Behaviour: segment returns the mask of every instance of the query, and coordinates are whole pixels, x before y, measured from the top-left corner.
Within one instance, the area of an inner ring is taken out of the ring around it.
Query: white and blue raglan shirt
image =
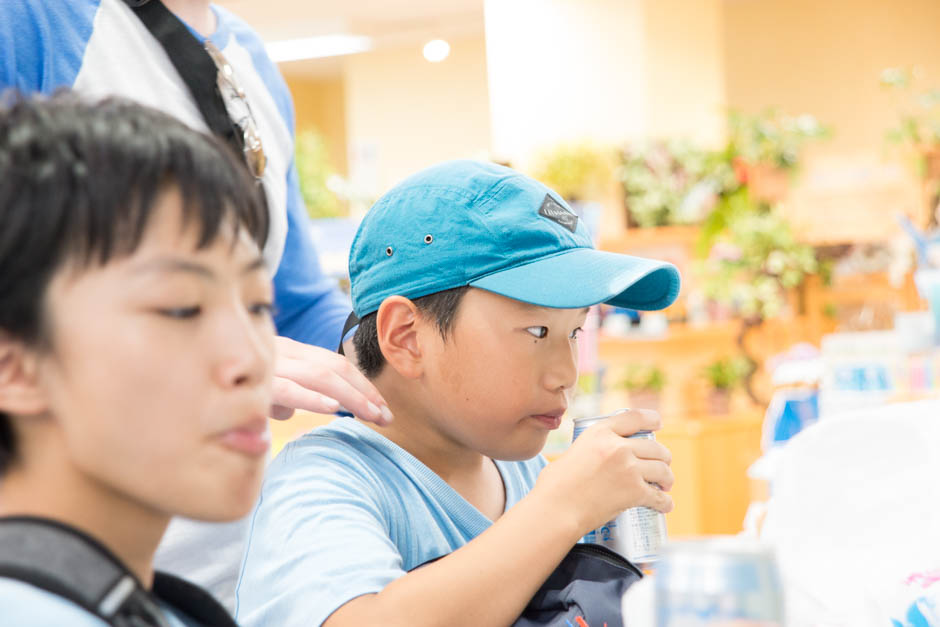
[[[286,445],[267,470],[261,495],[251,520],[251,530],[237,591],[236,622],[244,627],[263,627],[322,624],[334,611],[355,597],[381,591],[386,585],[421,565],[457,550],[490,527],[493,522],[418,459],[381,434],[355,419],[339,418],[328,425],[315,429]],[[546,462],[541,455],[525,461],[495,461],[504,485],[507,511],[530,492]]]
[[[195,102],[162,47],[122,0],[1,0],[0,5],[0,92],[10,87],[25,93],[41,92],[48,95],[65,86],[92,97],[120,95],[172,114],[193,128],[209,132]],[[236,16],[222,8],[212,6],[218,22],[216,32],[209,38],[223,53],[232,66],[239,84],[244,88],[262,138],[267,164],[263,180],[271,215],[271,232],[263,254],[274,274],[277,332],[299,341],[336,350],[350,306],[329,277],[323,276],[310,235],[309,222],[300,192],[293,156],[294,115],[289,91],[258,35]],[[207,39],[192,31],[200,41]]]
[[[22,92],[50,94],[61,88],[71,88],[90,97],[123,96],[170,113],[197,130],[209,131],[192,97],[162,47],[122,0],[0,0],[0,93],[11,87]],[[331,279],[322,274],[309,231],[310,227],[300,192],[293,156],[293,105],[287,86],[267,55],[260,37],[238,18],[222,8],[213,6],[218,28],[210,38],[233,67],[238,83],[244,88],[262,138],[267,164],[263,180],[271,215],[271,231],[263,254],[274,275],[275,299],[278,311],[275,321],[279,333],[305,343],[336,349],[350,306]],[[180,575],[210,590],[225,606],[233,607],[235,582],[245,529],[245,524],[207,525],[176,519],[157,555],[157,567]],[[193,31],[199,41],[206,39]]]

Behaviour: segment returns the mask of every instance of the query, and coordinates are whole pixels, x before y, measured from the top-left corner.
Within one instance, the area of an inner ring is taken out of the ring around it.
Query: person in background
[[[190,612],[213,615],[212,625],[233,624],[223,609],[197,588],[155,575],[152,557],[173,515],[225,522],[246,515],[257,498],[270,441],[268,421],[275,361],[275,333],[271,315],[274,290],[261,253],[270,225],[264,197],[224,143],[193,131],[166,114],[120,99],[87,103],[65,93],[49,100],[21,99],[0,107],[0,479],[0,620],[5,627],[91,627],[104,624],[97,612],[154,610],[127,624],[173,626],[205,624]],[[83,606],[63,590],[84,590],[102,582],[97,561],[82,562],[73,549],[82,544],[124,574],[99,605]],[[71,539],[48,556],[43,539],[50,534]],[[25,525],[22,542],[10,543],[7,533]],[[137,586],[142,592],[131,609],[129,592]],[[185,590],[186,606],[172,600]]]
[[[627,412],[584,431],[562,457],[548,467],[539,454],[550,431],[559,427],[577,378],[577,335],[590,306],[603,302],[643,310],[666,308],[679,293],[679,275],[671,264],[594,250],[585,226],[556,193],[515,171],[493,164],[457,160],[429,168],[390,190],[366,215],[353,242],[349,264],[354,310],[361,320],[354,339],[360,366],[389,401],[397,420],[385,427],[357,421],[335,421],[288,444],[269,467],[251,523],[251,534],[237,589],[237,619],[247,627],[294,625],[507,625],[515,620],[546,578],[581,537],[630,506],[672,509],[670,452],[655,441],[622,437],[661,426],[655,413]]]
[[[257,134],[265,163],[261,179],[269,208],[270,231],[263,256],[274,277],[275,324],[278,332],[272,416],[284,419],[297,408],[330,414],[342,406],[364,420],[386,425],[393,417],[381,395],[350,361],[335,352],[351,306],[332,280],[322,274],[312,240],[293,157],[294,126],[293,105],[288,89],[258,35],[235,15],[205,0],[162,0],[168,9],[185,24],[193,38],[213,52],[213,59],[226,78],[227,105],[247,131]],[[208,128],[192,94],[160,43],[123,0],[5,0],[0,3],[0,87],[49,94],[64,87],[92,96],[121,95],[171,114],[199,131]],[[231,608],[237,566],[246,529],[242,521],[222,527],[175,520],[158,557],[160,565],[204,585]]]

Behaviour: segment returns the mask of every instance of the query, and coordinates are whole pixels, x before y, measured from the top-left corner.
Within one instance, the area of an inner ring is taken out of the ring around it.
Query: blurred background
[[[676,510],[667,517],[671,537],[739,532],[757,516],[768,494],[767,456],[812,422],[849,410],[935,397],[940,389],[940,353],[936,351],[934,313],[940,309],[937,209],[940,172],[940,3],[935,0],[455,0],[363,0],[340,3],[315,0],[220,0],[262,34],[295,98],[298,170],[326,270],[344,284],[348,245],[361,215],[381,194],[409,174],[444,159],[487,159],[510,165],[543,181],[567,198],[592,229],[599,248],[665,259],[679,266],[685,282],[678,302],[664,312],[644,313],[602,307],[593,312],[581,345],[581,381],[569,418],[630,406],[657,408],[666,422],[658,438],[673,450]],[[324,418],[309,415],[276,426],[279,444]],[[556,457],[570,440],[570,421],[549,440],[545,454]]]

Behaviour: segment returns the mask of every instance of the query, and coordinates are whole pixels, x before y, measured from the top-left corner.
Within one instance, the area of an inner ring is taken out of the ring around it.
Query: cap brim
[[[556,308],[579,308],[602,303],[638,310],[658,310],[666,307],[675,301],[680,289],[680,276],[674,265],[665,262],[586,248],[574,248],[554,256],[494,273],[470,282],[472,286],[535,305]]]

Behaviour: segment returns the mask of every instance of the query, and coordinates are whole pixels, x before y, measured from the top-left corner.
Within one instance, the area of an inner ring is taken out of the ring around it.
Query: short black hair
[[[448,333],[452,330],[460,302],[469,288],[465,286],[439,292],[412,300],[421,314],[433,318],[443,338],[447,338]],[[357,359],[360,370],[369,378],[374,378],[380,374],[386,362],[379,346],[376,323],[376,312],[362,317],[353,339]]]
[[[222,140],[194,131],[165,113],[116,97],[93,102],[64,91],[50,98],[23,96],[7,92],[0,101],[0,334],[30,346],[42,347],[47,338],[43,307],[47,285],[56,271],[66,263],[105,264],[113,257],[132,254],[140,243],[154,205],[163,192],[175,187],[182,196],[184,221],[199,228],[198,248],[208,247],[229,223],[246,230],[261,249],[268,234],[269,217],[263,191],[234,152]],[[16,451],[14,433],[8,417],[0,411],[0,474],[10,464]]]

